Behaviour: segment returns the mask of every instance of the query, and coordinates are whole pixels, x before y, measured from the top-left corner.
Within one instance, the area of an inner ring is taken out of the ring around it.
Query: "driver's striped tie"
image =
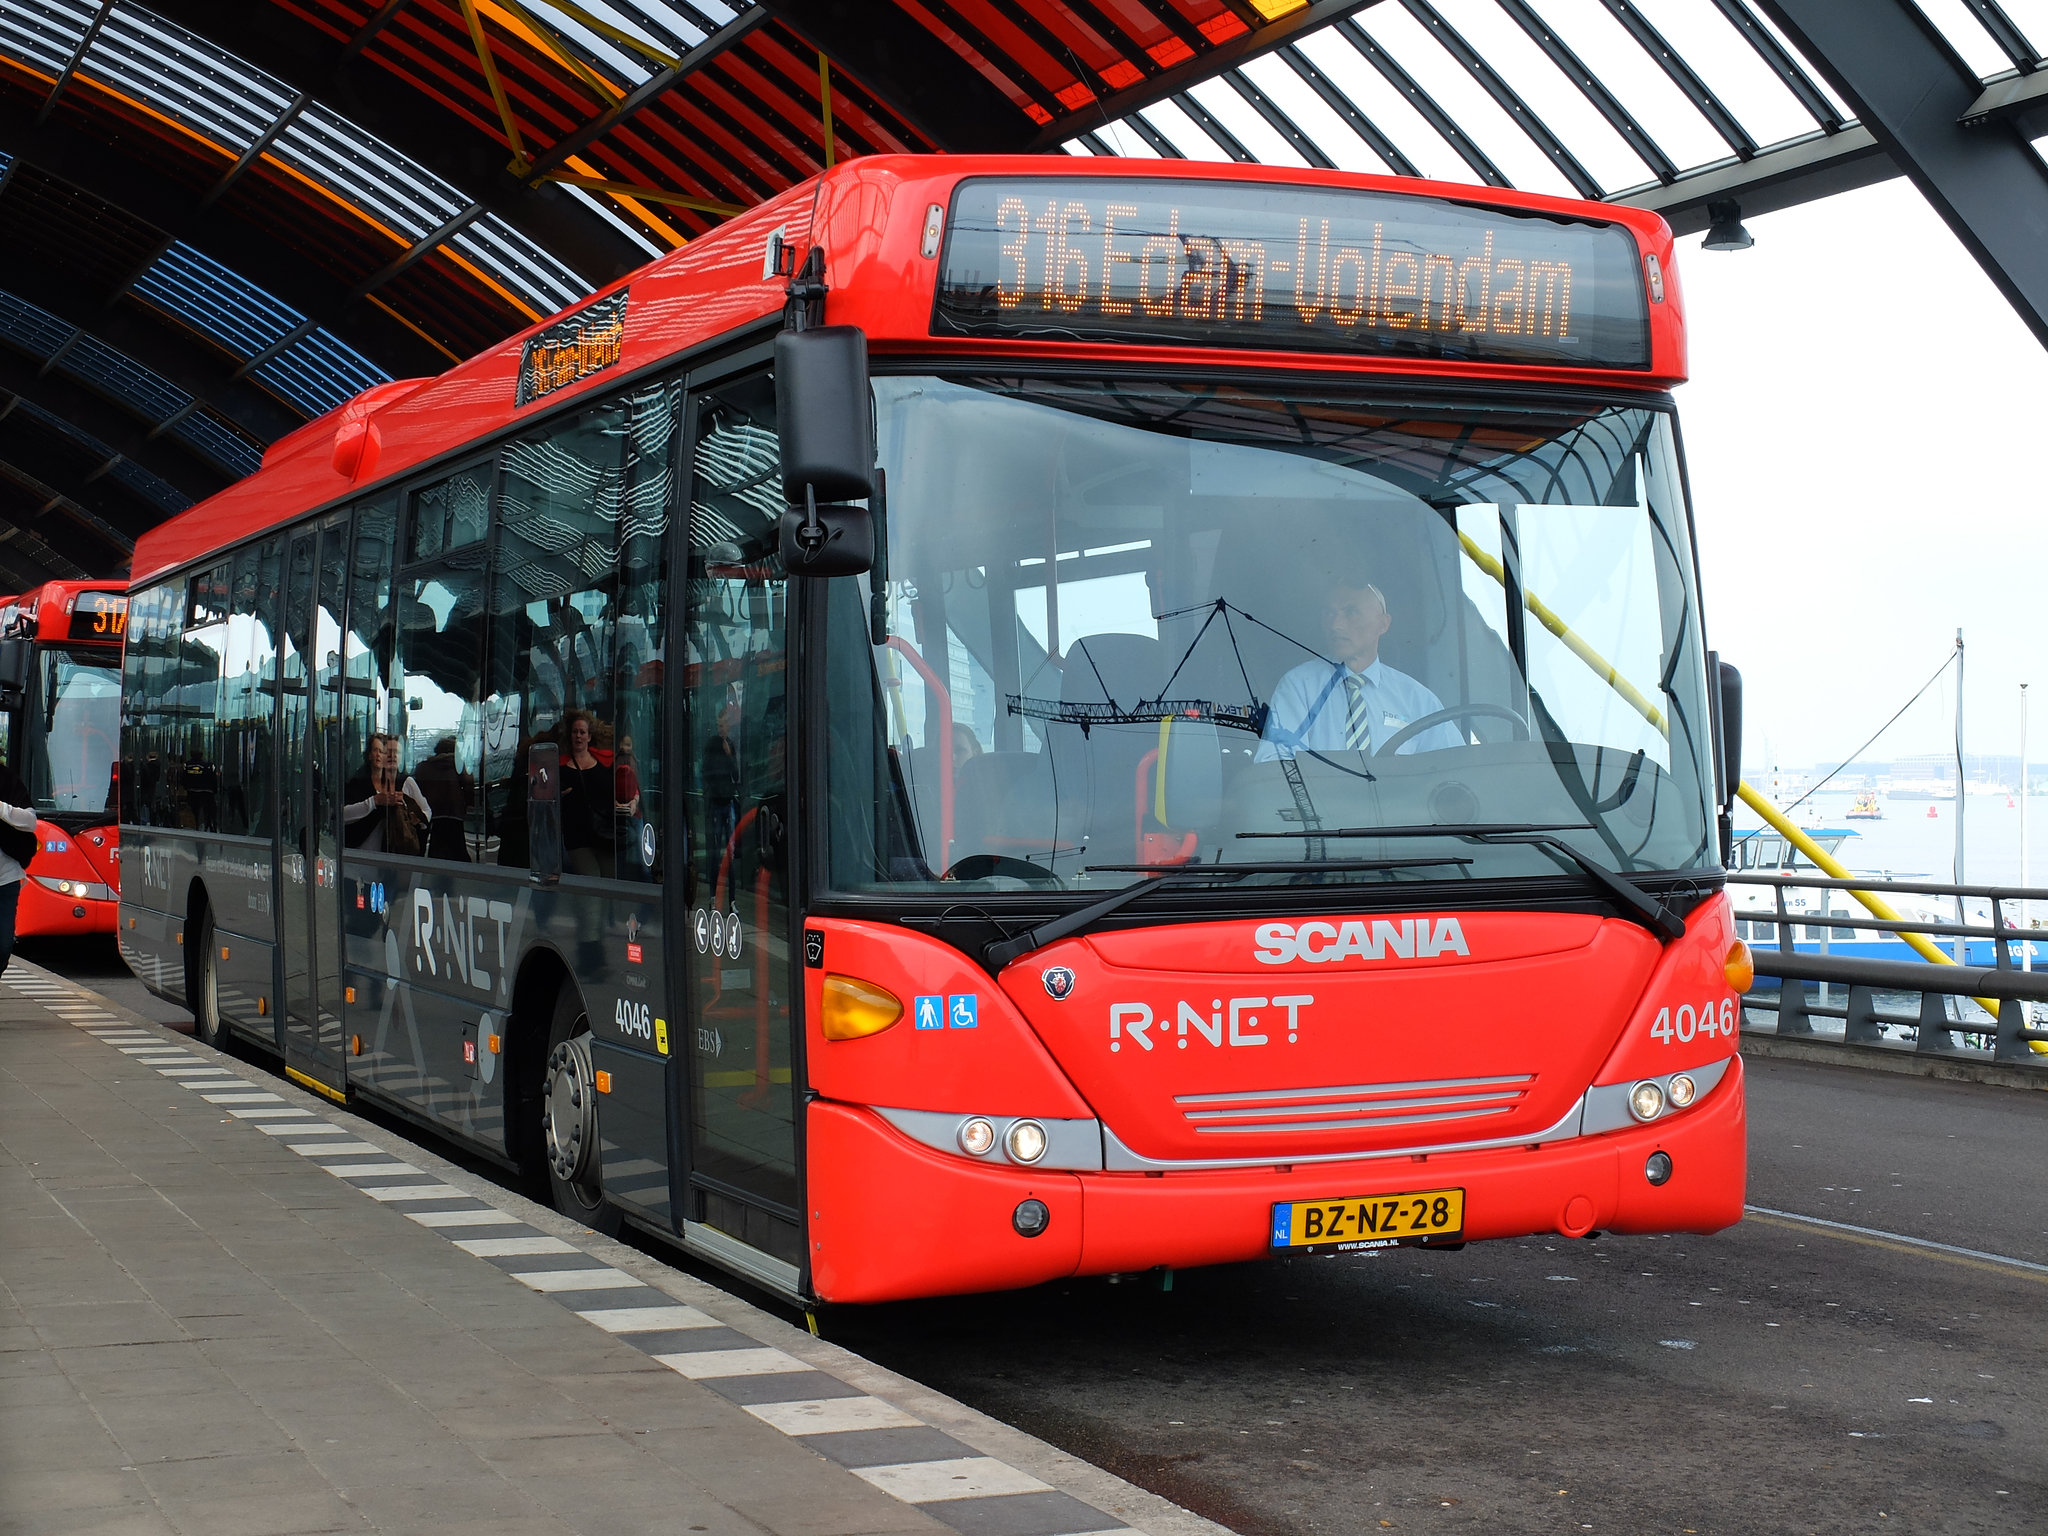
[[[1345,744],[1348,749],[1365,751],[1370,749],[1371,737],[1369,710],[1365,698],[1362,682],[1358,677],[1347,674],[1344,681],[1347,694]]]

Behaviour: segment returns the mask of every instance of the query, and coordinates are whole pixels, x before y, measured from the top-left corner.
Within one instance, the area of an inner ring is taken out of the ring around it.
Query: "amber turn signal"
[[[1746,993],[1754,985],[1755,971],[1753,956],[1749,944],[1737,938],[1730,946],[1724,962],[1724,974],[1729,985],[1736,993]]]
[[[904,1014],[903,1004],[894,994],[872,983],[837,974],[828,974],[823,980],[822,1032],[827,1040],[851,1040],[879,1033],[895,1024]]]

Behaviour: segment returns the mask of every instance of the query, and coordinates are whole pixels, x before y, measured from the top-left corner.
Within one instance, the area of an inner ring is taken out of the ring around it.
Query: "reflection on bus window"
[[[27,750],[30,786],[39,813],[114,814],[115,767],[119,757],[120,686],[118,657],[109,650],[45,649],[41,657],[40,701]]]

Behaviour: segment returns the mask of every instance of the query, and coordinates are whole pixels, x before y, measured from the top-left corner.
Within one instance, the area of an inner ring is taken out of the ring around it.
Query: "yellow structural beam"
[[[1853,879],[1853,875],[1785,816],[1764,796],[1744,780],[1738,783],[1739,796],[1775,830],[1828,875],[1838,879]],[[1955,960],[1923,935],[1906,931],[1899,936],[1932,964],[1955,965]],[[1851,889],[1848,893],[1877,917],[1886,921],[1900,922],[1906,920],[1883,899],[1868,891]],[[1998,1000],[1977,997],[1977,1002],[1996,1019],[2001,1009]],[[1759,967],[1767,971],[1767,965],[1760,960]],[[2041,1045],[2036,1042],[2034,1047],[2038,1053]]]

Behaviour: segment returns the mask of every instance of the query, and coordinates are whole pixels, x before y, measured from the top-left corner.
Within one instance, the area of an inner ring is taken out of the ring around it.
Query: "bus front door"
[[[288,1075],[337,1097],[346,1089],[341,1000],[339,938],[339,805],[345,770],[341,760],[341,616],[347,566],[346,526],[335,525],[293,538],[288,558],[281,674],[280,755],[276,889],[279,957],[283,972],[282,1040]]]
[[[691,518],[686,630],[691,661],[684,690],[689,853],[685,902],[688,1090],[689,1182],[683,1209],[686,1234],[785,1286],[793,1285],[803,1258],[797,1154],[785,768],[789,590],[777,552],[780,494],[774,389],[766,374],[755,374],[698,395],[692,502],[703,511]],[[732,1238],[776,1265],[730,1251]]]

